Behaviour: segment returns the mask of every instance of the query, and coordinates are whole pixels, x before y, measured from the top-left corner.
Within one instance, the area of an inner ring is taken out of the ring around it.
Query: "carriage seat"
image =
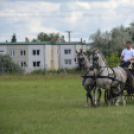
[[[134,67],[134,61],[132,61],[130,65],[129,64],[128,69],[133,69]]]
[[[134,73],[133,74],[134,71],[134,62],[133,60],[129,66],[128,65],[128,69],[133,75]]]

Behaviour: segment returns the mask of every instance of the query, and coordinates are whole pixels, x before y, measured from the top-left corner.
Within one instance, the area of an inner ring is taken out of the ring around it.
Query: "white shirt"
[[[129,58],[130,59],[134,57],[134,50],[131,48],[129,51],[127,48],[123,50],[121,54],[123,57],[124,55],[124,59],[122,59],[126,62]]]

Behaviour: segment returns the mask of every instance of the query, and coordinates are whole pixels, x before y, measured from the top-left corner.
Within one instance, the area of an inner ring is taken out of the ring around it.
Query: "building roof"
[[[49,41],[51,42],[6,42],[8,43],[4,42],[0,42],[0,45],[89,45],[89,43],[77,42],[53,42]]]

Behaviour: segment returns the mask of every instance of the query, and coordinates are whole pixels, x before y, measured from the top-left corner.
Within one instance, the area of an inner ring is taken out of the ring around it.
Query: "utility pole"
[[[73,33],[70,31],[65,31],[68,33],[69,41],[70,43],[70,33]]]

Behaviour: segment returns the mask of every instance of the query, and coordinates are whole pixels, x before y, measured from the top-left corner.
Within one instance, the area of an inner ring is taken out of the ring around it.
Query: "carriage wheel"
[[[104,99],[104,100],[107,105],[108,99],[108,90],[105,90]],[[114,104],[116,100],[116,96],[118,96],[112,93],[112,98],[111,103]]]
[[[128,87],[124,93],[125,98],[126,102],[134,102],[134,93],[133,89],[130,88],[130,90]]]
[[[107,105],[108,95],[108,90],[105,90],[104,99],[104,100]]]

